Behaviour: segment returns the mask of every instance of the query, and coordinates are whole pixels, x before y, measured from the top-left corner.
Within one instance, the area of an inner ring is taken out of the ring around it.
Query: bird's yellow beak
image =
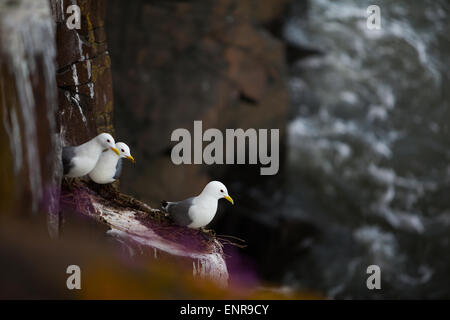
[[[226,195],[225,197],[224,195],[224,198],[234,205],[234,201],[233,200],[230,196]]]
[[[118,149],[114,147],[111,147],[111,151],[112,149],[119,157],[120,155],[120,153]]]
[[[134,163],[135,163],[135,160],[131,155],[126,157]]]

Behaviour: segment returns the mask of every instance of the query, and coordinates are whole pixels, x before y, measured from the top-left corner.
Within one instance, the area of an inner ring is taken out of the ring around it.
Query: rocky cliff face
[[[161,200],[181,199],[198,193],[208,181],[215,179],[224,181],[237,204],[231,208],[220,207],[211,227],[219,233],[237,236],[247,240],[248,247],[243,253],[249,254],[256,263],[256,269],[267,267],[266,252],[280,252],[281,244],[298,241],[300,233],[294,231],[294,239],[279,231],[291,229],[292,222],[281,222],[276,220],[277,201],[281,200],[281,195],[273,196],[273,190],[281,190],[284,151],[285,129],[288,115],[287,60],[297,56],[303,52],[285,43],[280,36],[284,10],[288,9],[290,1],[267,0],[171,1],[135,1],[128,3],[118,0],[110,0],[107,7],[107,35],[112,62],[115,102],[115,120],[117,136],[131,145],[137,162],[134,170],[127,170],[120,182],[122,189],[158,207]],[[193,120],[203,120],[203,131],[209,128],[231,128],[280,129],[280,173],[276,176],[260,176],[259,165],[174,165],[169,154],[173,145],[170,140],[171,134],[176,128],[186,128],[193,134]],[[271,270],[278,269],[275,262]],[[260,239],[264,233],[264,244]],[[235,264],[228,259],[228,265]]]
[[[138,247],[140,252],[151,251],[158,260],[163,258],[177,264],[182,264],[195,275],[214,280],[223,286],[227,284],[228,274],[220,243],[216,240],[197,233],[184,233],[184,240],[169,238],[183,230],[175,226],[160,227],[164,224],[149,217],[154,211],[144,204],[136,205],[133,199],[113,191],[114,196],[107,192],[93,191],[89,185],[70,180],[63,183],[60,203],[61,174],[61,145],[82,143],[103,131],[113,133],[114,129],[111,121],[113,108],[110,62],[104,32],[105,1],[45,1],[24,0],[16,2],[0,3],[0,87],[2,144],[2,168],[1,175],[2,213],[28,216],[32,213],[48,216],[49,233],[56,238],[61,230],[62,220],[66,220],[66,228],[74,215],[89,217],[112,228],[109,233],[127,248]],[[81,8],[81,29],[69,29],[66,24],[68,18],[67,7],[76,3]],[[121,196],[127,199],[121,202],[115,201]],[[100,228],[96,231],[102,233],[104,229]]]
[[[113,64],[113,79],[115,90],[115,122],[119,137],[131,145],[137,160],[136,169],[127,171],[121,182],[122,188],[156,204],[162,199],[179,199],[200,191],[209,180],[237,172],[235,167],[230,170],[218,167],[212,175],[207,165],[173,165],[168,152],[173,144],[170,140],[171,132],[177,128],[186,128],[193,133],[193,120],[203,120],[203,130],[213,127],[218,129],[233,128],[280,128],[283,139],[288,105],[284,44],[269,32],[268,25],[280,18],[288,1],[221,0],[217,1],[140,1],[126,2],[115,0],[107,2],[107,33]]]
[[[4,213],[27,215],[32,212],[46,214],[51,236],[58,236],[63,220],[70,221],[70,217],[60,215],[61,145],[82,143],[100,132],[119,133],[118,139],[129,143],[138,161],[137,168],[125,168],[122,185],[126,190],[156,204],[163,198],[180,198],[198,191],[212,178],[227,174],[227,170],[219,168],[213,176],[205,166],[174,166],[166,152],[171,147],[170,133],[181,126],[192,130],[193,120],[203,120],[203,128],[280,128],[283,136],[287,112],[287,90],[285,80],[284,45],[264,27],[280,17],[287,1],[237,1],[233,0],[180,2],[166,1],[135,1],[131,2],[96,0],[21,0],[16,2],[0,1],[0,88],[1,120],[0,131],[1,153],[0,210]],[[116,202],[100,190],[93,190],[89,184],[65,181],[62,192],[62,213],[89,217],[110,227],[110,232],[129,252],[153,252],[157,260],[164,256],[191,269],[195,275],[215,280],[223,285],[227,283],[228,275],[221,244],[216,240],[204,242],[201,233],[188,232],[144,218],[152,208],[135,206],[134,202]],[[81,29],[67,29],[68,6],[74,4],[81,8]],[[105,24],[112,56],[111,60],[105,34]],[[182,234],[182,240],[167,235]],[[113,108],[113,82],[116,102]],[[116,127],[112,124],[114,110]],[[95,229],[97,234],[106,231]]]
[[[59,92],[59,113],[61,137],[66,144],[79,144],[91,138],[101,132],[108,132],[114,134],[114,127],[112,121],[113,106],[111,68],[111,64],[106,41],[104,24],[106,1],[90,0],[76,1],[81,10],[81,29],[68,29],[66,23],[68,17],[67,8],[75,2],[57,1],[52,2],[52,9],[57,25],[56,35],[58,52],[57,65],[57,80]],[[184,246],[169,238],[171,232],[163,230],[155,234],[157,223],[149,224],[150,219],[146,220],[147,224],[137,218],[139,214],[139,210],[126,204],[118,203],[111,199],[106,202],[92,194],[88,188],[76,188],[68,190],[64,188],[64,199],[73,194],[78,195],[71,201],[77,205],[71,207],[63,199],[64,209],[75,214],[84,214],[106,223],[111,227],[114,235],[120,235],[121,241],[127,240],[128,246],[134,246],[138,245],[143,248],[160,251],[158,255],[171,256],[206,265],[198,275],[216,280],[223,285],[227,284],[228,275],[220,244],[214,240],[197,250]],[[201,234],[190,234],[185,238],[197,241]],[[87,198],[88,203],[80,209],[80,205]]]
[[[56,76],[58,88],[59,111],[58,115],[62,140],[69,145],[75,145],[85,142],[97,134],[103,132],[115,133],[112,121],[113,103],[111,69],[111,64],[104,30],[105,8],[106,2],[102,0],[98,1],[83,0],[70,2],[61,0],[52,0],[51,5],[54,18],[56,23],[57,71]],[[67,8],[76,3],[80,8],[81,18],[80,29],[71,29],[67,27],[67,21],[72,14],[67,13]]]

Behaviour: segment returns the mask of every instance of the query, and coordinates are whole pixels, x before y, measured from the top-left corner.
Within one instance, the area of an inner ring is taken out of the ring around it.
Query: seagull
[[[65,176],[70,177],[80,177],[89,173],[96,165],[103,151],[110,149],[120,156],[120,153],[115,146],[115,142],[112,136],[107,133],[101,133],[94,138],[83,144],[78,146],[71,146],[63,147],[62,153],[63,171]]]
[[[89,177],[95,182],[99,184],[106,184],[114,182],[115,180],[119,178],[122,170],[122,158],[126,158],[130,160],[134,163],[135,161],[133,157],[131,156],[129,147],[123,142],[119,142],[114,145],[119,151],[121,155],[117,155],[112,149],[110,149],[102,153],[94,169],[89,173]]]
[[[189,198],[178,202],[172,202],[162,201],[162,209],[174,220],[176,224],[189,227],[190,228],[202,228],[209,224],[213,219],[216,213],[219,199],[224,198],[233,204],[234,202],[232,198],[228,195],[228,191],[224,184],[218,181],[212,181],[207,184],[203,190],[198,196]]]

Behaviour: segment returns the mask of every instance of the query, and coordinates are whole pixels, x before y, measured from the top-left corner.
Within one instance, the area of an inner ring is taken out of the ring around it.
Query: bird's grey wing
[[[116,169],[115,173],[113,177],[114,179],[118,179],[120,177],[122,170],[122,166],[123,166],[122,162],[122,158],[119,158],[119,159],[116,165]]]
[[[192,223],[193,222],[190,216],[189,215],[189,210],[193,204],[193,201],[194,197],[178,202],[168,202],[167,207],[167,211],[169,215],[177,224],[181,225],[186,226]]]
[[[72,161],[72,160],[75,156],[75,147],[69,146],[65,147],[63,147],[62,152],[63,173],[65,175],[69,173],[73,166]]]

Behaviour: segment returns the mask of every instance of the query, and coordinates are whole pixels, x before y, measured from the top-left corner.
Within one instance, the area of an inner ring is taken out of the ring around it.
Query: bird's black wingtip
[[[161,202],[161,205],[162,209],[166,209],[168,204],[168,202],[164,200]]]

